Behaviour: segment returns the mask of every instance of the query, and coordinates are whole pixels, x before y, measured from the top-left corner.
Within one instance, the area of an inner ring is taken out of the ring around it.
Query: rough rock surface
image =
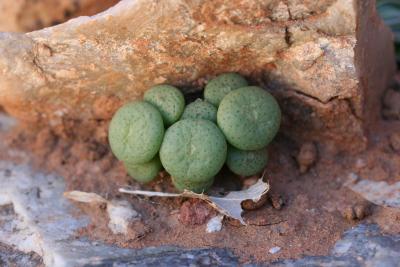
[[[347,266],[351,267],[366,266],[386,266],[390,267],[398,266],[398,260],[400,256],[400,236],[391,236],[381,234],[379,228],[375,225],[360,225],[345,233],[342,240],[338,241],[329,256],[319,256],[307,257],[297,260],[284,260],[271,265],[274,266],[289,266],[293,267],[302,266]]]
[[[41,257],[37,254],[33,252],[29,253],[24,253],[20,251],[14,249],[13,247],[0,243],[0,265],[5,267],[12,266],[36,267],[40,267],[44,266]],[[0,209],[1,214],[4,210],[4,208],[0,208]]]
[[[20,0],[16,1],[0,1],[0,31],[19,32],[27,32],[58,24],[74,17],[85,15],[93,15],[110,7],[118,2],[120,0],[38,0],[34,1],[30,0]]]
[[[0,33],[0,102],[10,114],[30,122],[54,125],[67,124],[72,131],[78,122],[81,128],[86,121],[108,119],[123,102],[140,98],[149,87],[161,83],[168,83],[181,87],[184,93],[199,90],[206,79],[219,73],[235,71],[245,75],[254,83],[260,84],[277,96],[284,113],[283,131],[298,141],[322,141],[334,148],[355,151],[362,149],[366,143],[366,131],[377,116],[381,93],[394,72],[394,62],[391,33],[383,24],[375,12],[375,0],[349,0],[229,1],[222,0],[208,1],[173,0],[169,1],[143,0],[124,0],[107,11],[92,17],[81,17],[60,25],[25,34]]]

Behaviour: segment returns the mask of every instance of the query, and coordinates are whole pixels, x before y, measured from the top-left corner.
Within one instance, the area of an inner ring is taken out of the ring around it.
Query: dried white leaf
[[[253,202],[257,202],[268,192],[269,188],[269,184],[263,181],[263,178],[260,178],[257,183],[245,190],[239,191],[233,191],[223,197],[218,197],[210,196],[203,194],[199,194],[186,190],[181,194],[147,191],[135,190],[131,190],[124,188],[120,188],[118,192],[137,195],[141,195],[155,197],[183,197],[196,198],[204,200],[221,213],[227,216],[238,220],[244,225],[246,225],[241,215],[243,211],[241,204],[247,200],[252,200]]]

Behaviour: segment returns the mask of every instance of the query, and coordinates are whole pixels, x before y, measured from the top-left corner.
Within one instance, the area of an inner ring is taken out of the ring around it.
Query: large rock
[[[319,141],[331,147],[353,151],[361,150],[366,144],[366,133],[369,124],[375,121],[378,115],[381,94],[395,70],[391,33],[378,18],[373,0],[339,0],[239,1],[174,0],[168,1],[146,0],[124,0],[109,10],[93,17],[81,17],[60,25],[27,34],[0,33],[0,102],[10,114],[27,121],[55,126],[68,121],[68,125],[84,124],[89,121],[109,119],[115,110],[124,102],[140,98],[150,86],[161,83],[169,83],[179,86],[186,92],[200,90],[206,79],[218,73],[236,71],[267,88],[278,97],[284,113],[283,132],[299,141],[310,140]]]
[[[34,0],[23,0],[11,1],[0,1],[0,31],[25,32],[36,30],[61,23],[74,17],[85,15],[93,15],[110,7],[118,2],[120,0]]]

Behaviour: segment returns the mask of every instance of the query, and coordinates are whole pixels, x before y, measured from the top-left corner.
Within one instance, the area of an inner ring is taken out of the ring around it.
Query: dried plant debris
[[[389,185],[387,182],[381,181],[364,180],[357,177],[350,176],[349,180],[346,184],[351,190],[359,194],[364,198],[369,201],[377,205],[396,208],[400,208],[400,181]]]
[[[201,199],[205,201],[222,214],[231,218],[239,220],[243,225],[247,225],[241,216],[243,211],[242,207],[242,203],[245,201],[250,200],[254,202],[258,202],[265,196],[269,189],[269,184],[265,182],[260,178],[257,183],[253,185],[247,189],[240,191],[233,191],[229,193],[223,197],[218,197],[210,196],[203,194],[198,194],[187,190],[182,193],[175,193],[159,192],[136,190],[132,190],[125,188],[120,188],[118,192],[136,195],[142,195],[152,197],[181,197],[196,198]]]
[[[65,197],[70,200],[77,202],[84,203],[94,203],[92,204],[99,203],[106,203],[108,202],[106,199],[95,193],[90,193],[79,191],[66,191],[68,192],[64,192],[64,197]]]

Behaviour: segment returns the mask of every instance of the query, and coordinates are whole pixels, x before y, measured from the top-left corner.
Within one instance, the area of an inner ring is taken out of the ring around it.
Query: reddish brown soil
[[[78,190],[97,193],[109,199],[121,198],[129,200],[142,217],[141,221],[133,222],[127,235],[113,235],[107,226],[108,218],[103,205],[93,207],[86,204],[79,204],[80,210],[92,217],[92,223],[77,234],[119,245],[123,247],[140,248],[148,246],[175,245],[189,248],[198,247],[220,247],[232,249],[242,262],[255,261],[271,261],[284,258],[295,258],[307,255],[326,255],[345,230],[361,222],[377,222],[385,232],[400,233],[400,210],[375,206],[367,202],[360,196],[342,185],[351,173],[355,173],[364,178],[375,180],[383,180],[392,183],[400,180],[400,153],[396,152],[397,146],[392,135],[400,130],[400,121],[383,121],[375,127],[368,150],[356,156],[337,155],[333,157],[327,157],[317,148],[317,159],[304,174],[300,174],[298,162],[300,147],[283,136],[279,136],[270,148],[270,161],[268,165],[268,179],[271,185],[270,200],[260,209],[246,212],[244,216],[249,226],[242,226],[237,222],[225,218],[221,232],[209,234],[205,232],[205,222],[216,213],[197,200],[147,198],[119,194],[117,189],[122,186],[163,191],[173,191],[168,176],[163,172],[157,181],[145,186],[139,185],[128,177],[121,163],[115,160],[106,144],[107,123],[103,121],[92,121],[98,126],[94,132],[85,133],[85,128],[74,130],[82,132],[76,136],[68,131],[68,124],[63,128],[35,130],[26,126],[21,126],[4,138],[8,146],[25,150],[31,152],[32,164],[38,169],[57,173],[66,178],[67,190]],[[236,177],[224,170],[216,183],[218,190],[239,190],[244,185],[249,186],[253,178],[246,180]],[[267,251],[276,245],[282,248],[280,252],[272,255]]]

